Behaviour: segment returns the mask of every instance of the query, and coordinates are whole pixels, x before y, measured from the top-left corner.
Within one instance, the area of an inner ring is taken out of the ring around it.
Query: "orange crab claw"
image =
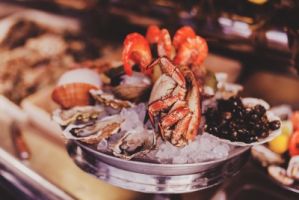
[[[171,59],[172,57],[172,50],[173,48],[170,35],[167,29],[162,29],[160,35],[157,46],[158,50],[158,55],[161,57],[165,56]]]
[[[187,38],[194,38],[196,35],[195,31],[189,26],[184,26],[182,27],[176,31],[176,32],[173,38],[173,45],[176,49],[179,48],[180,45],[185,42]]]
[[[159,27],[155,25],[150,25],[152,26],[149,26],[147,30],[146,37],[147,41],[151,44],[158,43],[160,35],[161,32]]]
[[[206,58],[208,53],[208,47],[206,42],[202,37],[198,36],[197,36],[193,38],[187,38],[185,42],[182,43],[177,51],[177,52],[176,56],[174,60],[174,63],[178,65],[193,65],[197,66],[201,65]]]
[[[138,64],[142,72],[146,73],[147,74],[152,73],[146,69],[146,66],[150,64],[152,60],[152,56],[149,44],[147,40],[141,34],[137,33],[132,33],[127,35],[124,41],[124,47],[122,53],[122,59],[124,67],[126,74],[131,75],[132,75],[132,67],[134,64]]]

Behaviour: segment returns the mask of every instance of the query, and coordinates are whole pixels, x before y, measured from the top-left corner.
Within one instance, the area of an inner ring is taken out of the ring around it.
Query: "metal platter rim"
[[[252,147],[237,147],[237,149],[232,150],[233,152],[226,157],[221,159],[214,160],[196,163],[175,164],[168,164],[154,163],[146,162],[131,160],[127,160],[106,154],[96,150],[86,145],[82,142],[76,140],[72,140],[72,142],[74,142],[81,147],[88,151],[89,151],[98,156],[105,162],[105,158],[113,161],[116,162],[129,164],[143,166],[148,167],[152,166],[153,167],[165,167],[173,168],[190,167],[194,167],[205,166],[213,164],[217,164],[225,161],[235,157],[243,153],[251,148]]]

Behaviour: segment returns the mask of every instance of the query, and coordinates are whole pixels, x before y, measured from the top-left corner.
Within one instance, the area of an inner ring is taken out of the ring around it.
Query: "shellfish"
[[[88,122],[94,121],[100,118],[104,112],[104,108],[99,106],[76,106],[76,107],[66,110],[58,109],[54,111],[52,116],[53,120],[61,126],[64,127],[72,123],[77,124],[90,123]]]
[[[98,89],[101,87],[102,83],[98,74],[90,69],[76,69],[67,72],[62,75],[57,85],[54,89],[52,93],[52,99],[64,109],[68,109],[77,106],[82,106],[89,105],[90,99],[89,90],[94,89]]]
[[[113,88],[113,93],[118,97],[125,100],[138,101],[143,100],[147,98],[151,88],[151,82],[150,78],[149,78],[142,73],[138,72],[133,72],[133,76],[123,75],[121,78],[123,79],[121,83],[117,86]]]
[[[107,93],[105,93],[101,90],[96,90],[92,89],[91,91],[90,89],[90,93],[93,99],[99,103],[111,108],[116,109],[129,108],[135,106],[131,102],[123,100],[117,99],[115,98],[113,94]]]
[[[154,126],[158,125],[161,136],[165,139],[170,141],[174,146],[183,146],[196,137],[201,117],[200,114],[200,90],[193,73],[187,66],[178,67],[172,64],[166,57],[162,57],[154,62],[149,68],[159,64],[163,73],[156,82],[153,88],[149,102],[148,111],[150,120]]]
[[[63,132],[64,136],[68,139],[79,140],[86,143],[93,144],[100,142],[100,141],[109,137],[114,134],[115,134],[120,130],[120,126],[124,119],[118,115],[115,115],[111,116],[105,117],[97,121],[92,122],[83,124],[76,125],[76,124],[69,124]]]
[[[137,132],[136,130],[133,130],[126,132],[124,136],[113,146],[112,150],[114,155],[121,158],[129,160],[136,156],[149,152],[156,144],[156,138],[155,134],[153,130],[145,130],[141,132]]]

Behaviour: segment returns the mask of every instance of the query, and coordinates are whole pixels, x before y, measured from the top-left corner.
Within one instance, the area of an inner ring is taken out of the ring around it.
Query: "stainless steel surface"
[[[53,184],[51,183],[17,160],[4,150],[0,148],[0,176],[1,176],[12,184],[28,197],[32,199],[53,200],[70,200],[75,199],[63,191]]]
[[[82,148],[85,152],[89,152],[95,158],[91,158],[98,160],[103,161],[108,164],[115,167],[126,170],[130,171],[144,174],[157,175],[166,175],[164,176],[173,175],[183,175],[199,173],[201,172],[210,170],[212,168],[226,168],[226,165],[232,165],[231,161],[235,159],[240,155],[249,149],[249,147],[240,148],[236,148],[231,151],[229,157],[217,160],[198,163],[188,164],[162,164],[143,162],[134,161],[130,160],[130,161],[122,159],[102,153],[91,147],[83,143],[76,141],[72,141],[69,143],[74,143]],[[89,157],[85,158],[88,159]]]
[[[239,148],[226,159],[215,161],[205,162],[194,164],[166,164],[168,165],[124,160],[118,158],[103,154],[77,141],[69,141],[67,145],[67,149],[70,156],[81,169],[95,176],[100,179],[117,186],[127,189],[147,193],[184,193],[201,190],[214,186],[222,182],[226,178],[235,175],[247,161],[249,154],[249,148]]]

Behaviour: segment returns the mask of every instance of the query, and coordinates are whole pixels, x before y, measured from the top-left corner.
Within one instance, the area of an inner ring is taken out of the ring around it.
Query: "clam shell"
[[[62,75],[59,80],[57,85],[54,89],[52,93],[52,99],[57,103],[64,109],[68,109],[75,106],[82,106],[89,105],[90,99],[89,90],[94,89],[98,89],[101,87],[102,83],[98,74],[90,69],[76,69],[67,72]]]
[[[220,138],[211,134],[210,135],[214,137],[218,140],[224,143],[225,143],[236,146],[250,146],[263,144],[272,140],[276,137],[281,134],[281,128],[278,129],[274,131],[270,131],[269,133],[269,136],[265,138],[260,138],[257,142],[249,143],[235,141],[231,141],[227,139]],[[243,104],[248,107],[252,107],[258,104],[260,104],[263,106],[267,109],[271,108],[270,107],[268,103],[263,100],[255,98],[243,98],[242,101]],[[271,121],[277,120],[281,121],[280,118],[275,115],[270,111],[268,110],[266,113],[268,120]]]
[[[85,68],[78,68],[80,69],[76,69],[65,72],[60,78],[57,85],[59,86],[62,85],[72,83],[84,83],[100,87],[102,86],[102,83],[100,77],[95,71]]]
[[[52,95],[52,99],[62,107],[62,108],[67,109],[77,106],[85,106],[90,104],[91,98],[90,100],[89,90],[94,89],[99,89],[96,86],[84,83],[71,83],[59,86],[58,86],[53,90]]]

